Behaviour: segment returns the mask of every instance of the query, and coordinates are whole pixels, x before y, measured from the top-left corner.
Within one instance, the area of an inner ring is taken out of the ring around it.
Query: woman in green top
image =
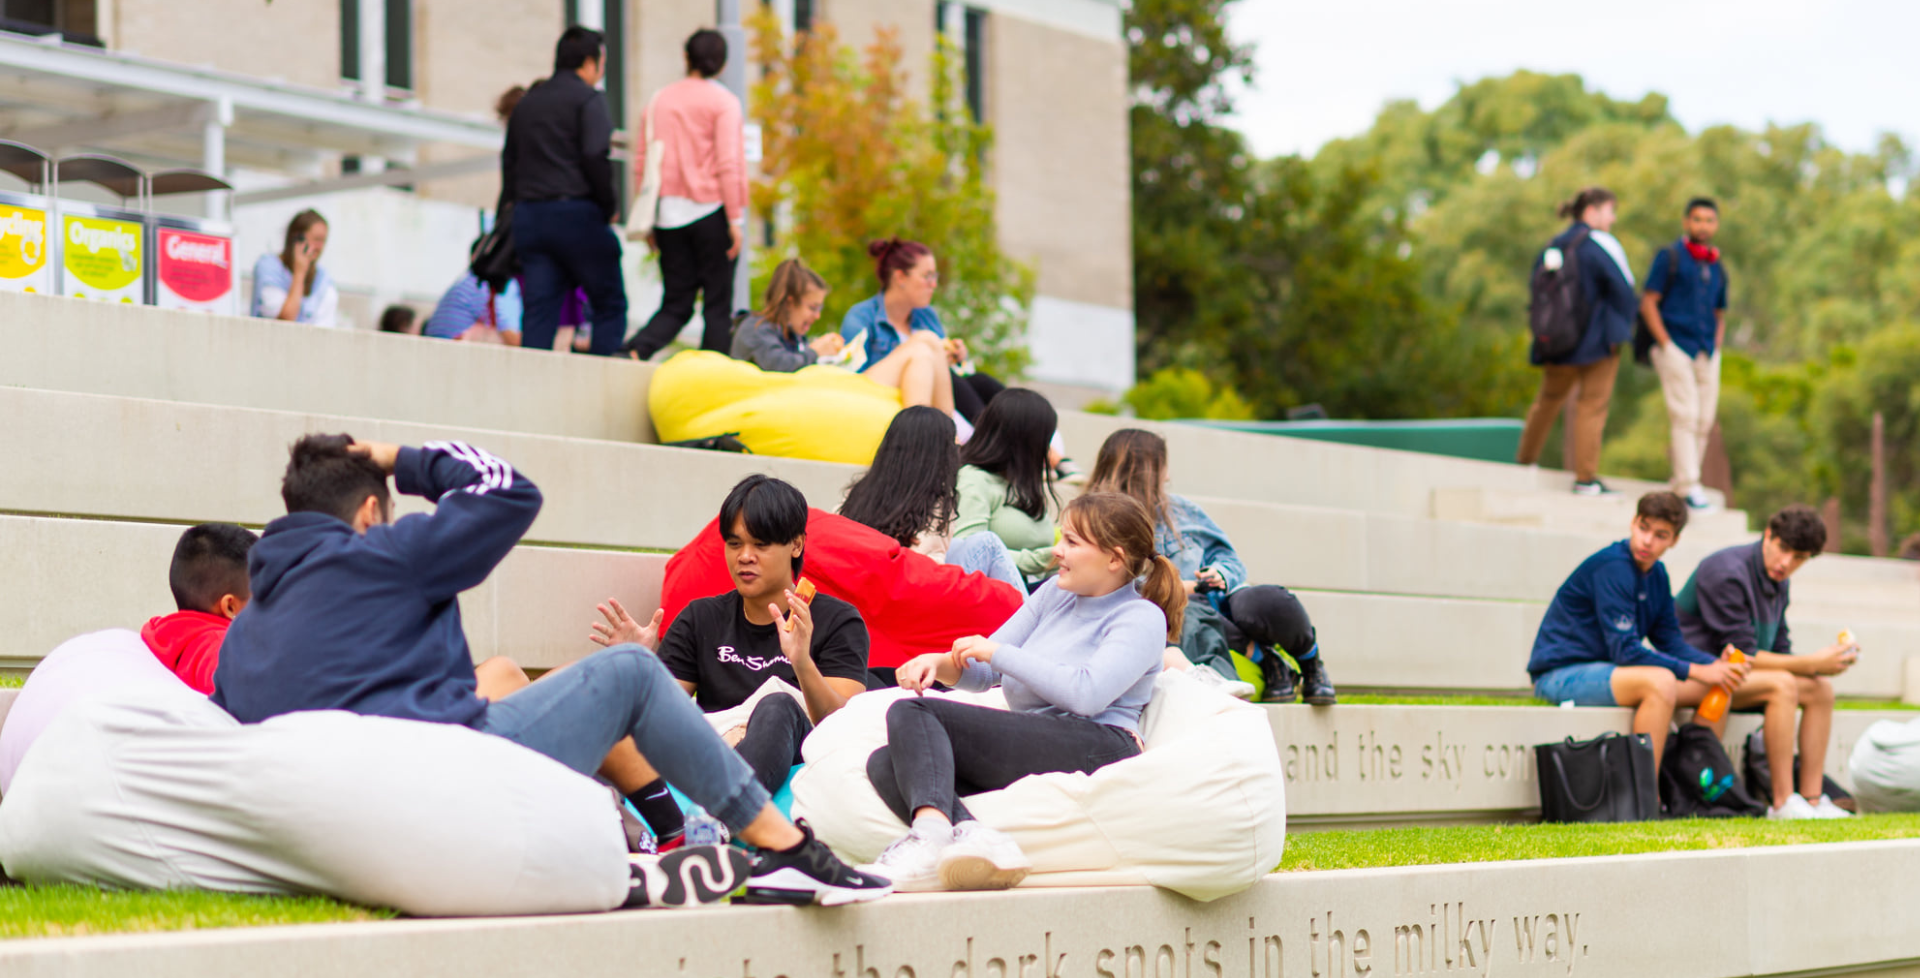
[[[1049,442],[1057,425],[1057,414],[1044,396],[1027,389],[1010,389],[996,396],[981,413],[974,432],[961,451],[957,488],[957,505],[951,533],[956,542],[979,533],[991,533],[1005,545],[1019,571],[1031,580],[1043,579],[1053,571],[1056,530],[1047,510],[1050,500],[1057,510],[1058,499],[1052,488],[1053,469],[1048,460]]]

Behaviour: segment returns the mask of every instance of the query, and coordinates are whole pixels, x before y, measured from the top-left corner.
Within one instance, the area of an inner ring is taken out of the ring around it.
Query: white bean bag
[[[59,645],[33,669],[0,728],[0,795],[5,795],[28,748],[69,703],[85,695],[96,695],[131,686],[152,685],[187,690],[188,686],[159,662],[137,633],[126,629],[109,629],[78,636]]]
[[[628,873],[623,830],[605,788],[538,753],[463,727],[321,711],[287,715],[245,726],[183,685],[132,687],[75,701],[38,737],[0,808],[0,864],[12,878],[39,883],[69,882],[119,888],[214,890],[282,894],[317,893],[421,916],[505,915],[601,911],[617,906],[626,896]]]
[[[1141,724],[1146,753],[1087,774],[1057,773],[1029,776],[1002,790],[966,797],[967,806],[983,823],[1010,834],[1035,865],[1022,886],[1156,885],[1207,902],[1250,887],[1280,864],[1285,834],[1284,778],[1274,735],[1263,710],[1213,691],[1176,671],[1161,675]],[[862,693],[821,723],[802,748],[807,764],[794,778],[794,815],[808,819],[821,839],[844,858],[869,862],[907,827],[885,807],[866,778],[866,760],[886,739],[884,714],[893,701],[912,695],[902,689]],[[987,694],[943,694],[960,701],[1005,708],[997,689]]]
[[[1888,812],[1920,812],[1920,718],[1904,723],[1884,719],[1871,725],[1857,743],[1848,763],[1855,796],[1863,811]]]

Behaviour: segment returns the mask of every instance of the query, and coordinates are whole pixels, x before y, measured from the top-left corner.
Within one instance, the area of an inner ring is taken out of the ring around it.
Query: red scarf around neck
[[[1720,252],[1717,247],[1697,243],[1688,238],[1683,242],[1688,252],[1696,261],[1708,264],[1716,263],[1720,257]]]

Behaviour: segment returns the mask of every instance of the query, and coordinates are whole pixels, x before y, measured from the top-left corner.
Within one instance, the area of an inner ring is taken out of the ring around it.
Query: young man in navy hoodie
[[[721,901],[745,880],[748,901],[838,904],[884,897],[891,887],[840,862],[806,828],[783,817],[745,763],[723,743],[651,650],[632,644],[604,649],[493,703],[479,696],[456,597],[482,582],[528,530],[541,507],[541,493],[523,474],[486,452],[458,442],[432,442],[419,449],[354,441],[347,435],[308,435],[293,445],[281,492],[290,514],[271,523],[248,558],[253,599],[228,630],[216,676],[214,701],[244,723],[290,712],[327,709],[465,726],[510,740],[591,775],[612,748],[628,738],[662,775],[760,852],[750,865],[738,849],[686,846],[661,857],[634,857],[632,906],[683,905]],[[401,492],[436,500],[436,511],[392,520],[388,474]],[[615,787],[629,795],[644,786],[631,776]]]
[[[1629,537],[1587,558],[1558,590],[1540,625],[1528,667],[1537,697],[1556,703],[1570,701],[1581,706],[1626,706],[1635,708],[1633,732],[1650,734],[1656,769],[1661,761],[1675,707],[1697,705],[1713,686],[1740,687],[1752,665],[1722,661],[1687,644],[1677,617],[1669,577],[1660,559],[1675,545],[1688,519],[1688,508],[1678,495],[1665,491],[1646,494],[1638,502]]]

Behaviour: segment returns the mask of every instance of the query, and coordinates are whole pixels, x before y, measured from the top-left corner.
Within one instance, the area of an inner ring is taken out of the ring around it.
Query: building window
[[[939,0],[934,7],[935,29],[938,34],[945,36],[961,56],[963,94],[968,108],[975,122],[985,122],[985,57],[987,12],[977,8]]]
[[[102,43],[97,36],[96,0],[0,0],[0,30],[35,35],[58,33],[63,41],[98,46]]]
[[[413,89],[413,18],[410,0],[387,0],[384,4],[385,65],[384,80],[386,87],[409,92]],[[340,0],[340,19],[341,78],[356,81],[362,78],[362,60],[360,54],[360,9],[362,0]]]

